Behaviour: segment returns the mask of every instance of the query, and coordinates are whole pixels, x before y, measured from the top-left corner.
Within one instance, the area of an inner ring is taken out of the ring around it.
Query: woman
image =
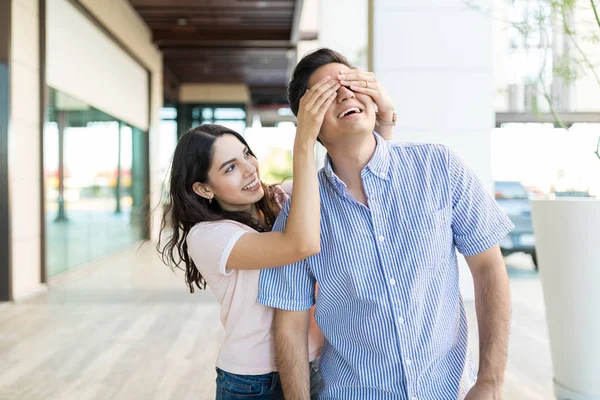
[[[158,248],[166,262],[178,266],[182,261],[185,265],[186,281],[190,289],[210,287],[221,306],[221,320],[226,332],[217,361],[217,399],[284,399],[275,363],[274,340],[272,326],[273,310],[257,303],[259,270],[297,262],[320,251],[320,207],[314,147],[325,113],[335,98],[340,85],[338,80],[327,77],[308,90],[301,99],[294,148],[293,168],[294,180],[294,195],[285,232],[269,232],[280,209],[275,197],[275,190],[261,182],[256,158],[241,135],[227,128],[216,125],[202,125],[187,132],[180,140],[174,153],[170,181],[170,208],[163,219],[161,235],[165,228],[167,213],[174,231],[162,249],[159,241]],[[320,343],[318,334],[311,335],[310,357],[313,361],[319,354]]]

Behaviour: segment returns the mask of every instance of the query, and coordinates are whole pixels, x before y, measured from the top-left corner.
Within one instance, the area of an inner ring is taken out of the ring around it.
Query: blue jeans
[[[278,372],[273,372],[261,375],[241,375],[229,373],[216,367],[217,374],[216,383],[216,400],[231,400],[242,399],[265,400],[284,400],[283,391]],[[319,370],[318,359],[310,363],[311,399],[316,399],[322,384]]]

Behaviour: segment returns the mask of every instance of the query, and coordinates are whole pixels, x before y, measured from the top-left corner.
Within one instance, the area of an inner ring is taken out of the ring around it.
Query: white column
[[[490,138],[494,123],[493,94],[493,19],[466,9],[462,0],[374,0],[374,15],[373,20],[374,38],[373,61],[374,71],[394,100],[398,118],[394,140],[444,143],[457,151],[476,172],[491,192],[493,187],[490,164]],[[462,257],[460,257],[461,289],[464,299],[472,299],[474,295],[471,276]],[[492,7],[492,0],[477,1],[484,9]]]
[[[320,0],[319,21],[319,42],[321,46],[330,48],[339,52],[344,55],[353,66],[362,69],[367,69],[368,43],[368,0]]]
[[[41,222],[40,204],[42,200],[40,189],[42,182],[40,163],[40,120],[39,109],[40,105],[39,14],[38,3],[34,1],[12,0],[12,58],[10,62],[10,110],[11,114],[10,139],[8,154],[11,215],[12,285],[13,297],[15,301],[20,301],[45,290],[41,274]]]

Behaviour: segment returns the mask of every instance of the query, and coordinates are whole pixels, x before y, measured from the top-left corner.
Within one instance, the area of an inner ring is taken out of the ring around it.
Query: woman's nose
[[[250,162],[246,161],[246,165],[245,170],[247,176],[254,174],[257,170],[257,168]]]

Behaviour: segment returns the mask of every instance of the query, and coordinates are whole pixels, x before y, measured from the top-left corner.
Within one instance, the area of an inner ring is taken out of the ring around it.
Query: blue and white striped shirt
[[[361,173],[368,207],[355,200],[346,190],[346,186],[333,172],[329,156],[319,175],[321,203],[321,252],[301,262],[286,266],[262,271],[258,299],[264,305],[287,310],[306,310],[315,303],[315,282],[319,283],[315,317],[326,338],[321,361],[321,370],[325,384],[320,399],[390,399],[421,400],[462,399],[474,383],[476,373],[470,362],[466,314],[460,294],[456,249],[465,255],[478,254],[499,242],[514,226],[471,170],[446,146],[431,144],[391,144],[376,134],[377,146],[371,160]],[[289,208],[288,202],[275,223],[274,230],[284,230]]]

